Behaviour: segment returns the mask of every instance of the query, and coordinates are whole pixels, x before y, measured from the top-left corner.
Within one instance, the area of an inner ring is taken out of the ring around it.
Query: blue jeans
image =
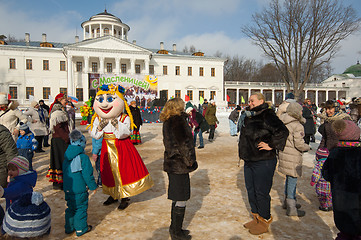
[[[196,145],[197,135],[199,136],[200,147],[201,146],[203,147],[204,145],[202,133],[201,129],[197,130],[199,131],[194,131],[194,136],[193,141],[194,139],[194,145]]]
[[[229,119],[230,131],[230,135],[232,136],[237,135],[237,124],[233,122],[233,121]]]
[[[270,204],[271,198],[269,194],[273,183],[273,177],[277,162],[276,158],[272,159],[259,161],[245,161],[244,168],[245,185],[247,190],[248,198],[252,213],[257,213],[265,219],[269,219],[271,217],[270,210]]]
[[[95,167],[98,175],[97,181],[97,185],[100,186],[102,185],[101,177],[100,164],[100,155],[97,155],[97,159],[95,163]]]
[[[288,175],[286,176],[285,185],[285,194],[286,198],[291,199],[296,199],[296,193],[297,177],[293,177]]]

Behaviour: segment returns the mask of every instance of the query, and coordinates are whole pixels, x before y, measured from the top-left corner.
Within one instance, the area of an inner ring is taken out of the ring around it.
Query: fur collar
[[[68,120],[68,116],[66,112],[62,110],[58,109],[60,110],[53,111],[50,118],[50,131],[52,131],[54,127],[55,126],[60,123],[69,121]]]

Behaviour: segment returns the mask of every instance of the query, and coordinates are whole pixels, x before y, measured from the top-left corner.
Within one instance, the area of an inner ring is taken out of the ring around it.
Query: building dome
[[[110,35],[124,40],[128,40],[128,32],[130,31],[130,27],[122,22],[120,19],[112,14],[108,13],[105,8],[105,11],[97,14],[89,18],[89,20],[82,23],[81,26],[83,29],[83,40],[90,39]]]
[[[361,75],[361,63],[360,65],[359,60],[356,65],[353,65],[346,69],[343,74],[352,74],[356,77],[360,77]]]

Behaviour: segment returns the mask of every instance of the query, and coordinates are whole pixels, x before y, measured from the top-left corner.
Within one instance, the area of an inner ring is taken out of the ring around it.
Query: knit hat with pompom
[[[38,192],[34,192],[25,194],[19,199],[14,202],[10,206],[7,210],[4,219],[2,228],[8,235],[13,237],[28,238],[38,237],[48,233],[50,233],[51,223],[51,212],[50,208],[47,203],[43,199],[43,195]]]
[[[353,121],[349,120],[337,120],[332,123],[332,128],[338,137],[339,140],[352,140],[350,141],[359,140],[360,138],[360,132],[361,130]]]

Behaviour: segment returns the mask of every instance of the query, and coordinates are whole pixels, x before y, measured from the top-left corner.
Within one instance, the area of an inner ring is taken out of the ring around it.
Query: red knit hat
[[[340,140],[359,140],[360,138],[360,134],[361,130],[353,121],[349,120],[337,120],[332,123],[332,128]]]

